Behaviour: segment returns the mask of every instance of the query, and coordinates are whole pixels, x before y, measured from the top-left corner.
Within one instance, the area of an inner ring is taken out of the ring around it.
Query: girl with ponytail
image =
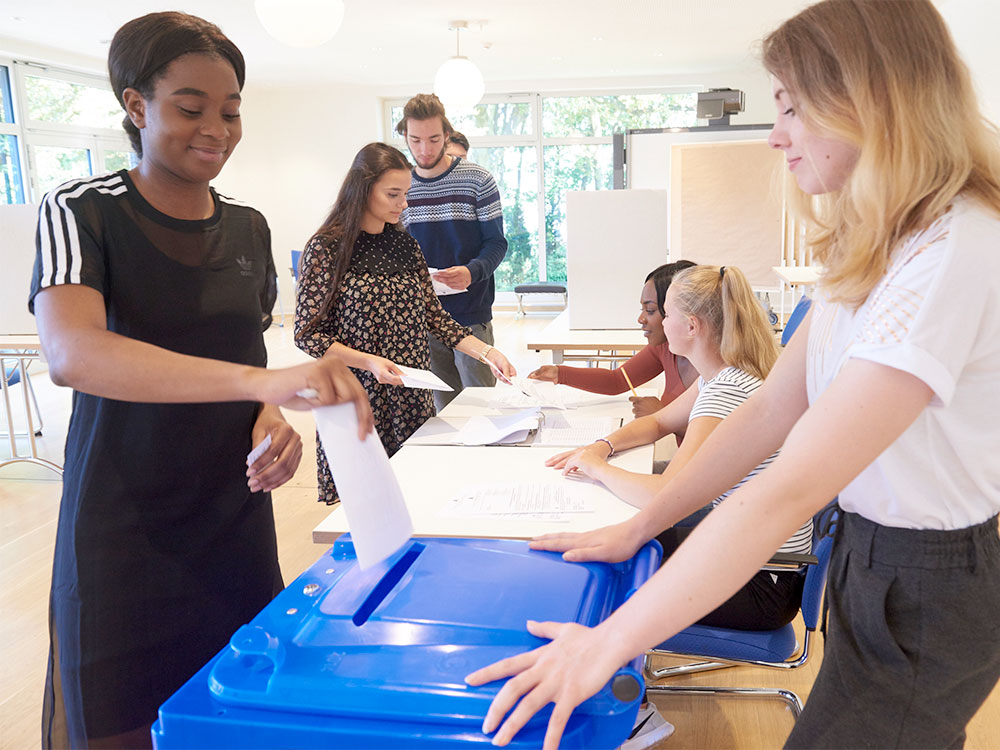
[[[569,474],[583,474],[604,484],[623,500],[642,508],[663,492],[722,420],[760,387],[778,357],[779,349],[764,313],[744,274],[738,268],[700,265],[677,272],[665,296],[663,326],[672,354],[688,358],[701,377],[681,396],[651,416],[639,418],[587,447],[554,456],[545,463]],[[746,629],[773,629],[793,620],[800,604],[802,578],[797,572],[764,571],[760,572],[726,602],[700,621],[705,624]],[[679,431],[686,436],[662,475],[633,473],[607,463],[612,453],[650,443]],[[665,559],[690,532],[693,518],[659,534]],[[811,546],[811,523],[805,523],[780,547],[781,552],[809,553]],[[778,455],[774,451],[710,504],[714,508],[740,486],[767,467]],[[563,536],[556,534],[542,539],[557,540]]]

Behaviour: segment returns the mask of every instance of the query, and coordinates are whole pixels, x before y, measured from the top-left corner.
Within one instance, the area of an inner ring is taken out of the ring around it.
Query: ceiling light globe
[[[457,56],[451,58],[441,65],[434,78],[433,91],[442,102],[449,117],[470,113],[480,101],[485,93],[485,85],[483,77],[477,66],[466,57]]]
[[[255,7],[258,18],[267,32],[278,41],[286,45],[299,48],[319,46],[329,41],[337,32],[342,24],[344,13],[344,0],[255,0]]]

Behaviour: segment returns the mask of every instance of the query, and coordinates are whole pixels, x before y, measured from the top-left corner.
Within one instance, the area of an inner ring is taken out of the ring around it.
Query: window
[[[46,192],[68,180],[133,166],[135,162],[128,140],[120,125],[124,116],[105,78],[57,70],[33,63],[0,60],[0,203],[22,203],[28,200],[40,201]]]
[[[696,125],[696,92],[664,93],[622,93],[496,96],[478,106],[473,113],[456,118],[451,124],[473,141],[469,159],[488,168],[497,181],[503,204],[508,253],[496,274],[497,291],[510,292],[517,283],[566,280],[565,192],[569,190],[601,190],[613,188],[612,134],[636,128],[682,127]],[[386,102],[386,139],[405,151],[405,143],[393,128],[402,116],[404,101]]]
[[[24,202],[23,184],[19,146],[20,129],[15,121],[9,71],[9,66],[0,64],[0,205]]]
[[[23,75],[28,120],[33,124],[61,125],[76,126],[81,128],[114,130],[119,129],[124,115],[112,92],[108,89],[61,79],[36,75]]]

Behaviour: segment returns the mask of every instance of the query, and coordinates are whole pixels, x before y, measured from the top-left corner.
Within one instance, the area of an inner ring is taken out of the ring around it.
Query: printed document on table
[[[563,483],[515,482],[516,483],[485,484],[467,487],[450,500],[443,511],[446,515],[463,517],[488,515],[516,519],[560,516],[569,513],[589,513],[595,511],[593,498],[568,494]]]
[[[444,391],[453,391],[454,389],[429,370],[397,365],[397,368],[403,373],[402,380],[404,386],[412,388],[421,388]]]
[[[467,290],[457,289],[452,288],[434,278],[433,274],[441,270],[437,268],[428,267],[428,270],[431,275],[431,278],[435,294],[438,296],[443,296],[466,293]]]
[[[349,403],[315,408],[313,412],[322,445],[344,509],[360,567],[367,568],[389,557],[402,547],[413,534],[413,526],[399,486],[383,446],[375,432],[370,433],[363,442],[358,439],[358,425],[354,404]]]

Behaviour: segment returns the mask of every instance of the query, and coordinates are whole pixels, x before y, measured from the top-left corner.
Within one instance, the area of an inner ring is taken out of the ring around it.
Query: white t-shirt
[[[829,385],[849,358],[859,358],[890,366],[916,376],[934,390],[934,397],[913,424],[839,495],[842,508],[886,526],[920,529],[958,529],[983,522],[1000,512],[1000,218],[970,199],[957,199],[949,211],[923,231],[905,239],[893,255],[886,275],[857,311],[826,301],[820,293],[814,304],[808,345],[807,384],[810,405]]]
[[[734,410],[751,396],[762,384],[762,380],[736,367],[731,366],[722,369],[711,380],[699,379],[699,393],[689,415],[689,421],[702,417],[710,417],[724,419]],[[789,539],[780,547],[779,552],[808,554],[811,550],[812,542],[812,523],[811,518]],[[737,489],[770,465],[779,454],[775,452],[763,461],[728,491],[713,501],[714,508]]]

